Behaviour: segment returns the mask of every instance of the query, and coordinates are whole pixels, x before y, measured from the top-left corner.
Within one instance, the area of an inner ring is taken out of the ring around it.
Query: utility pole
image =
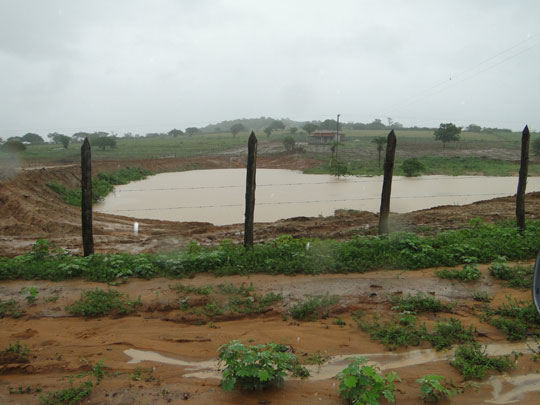
[[[338,154],[339,136],[339,122],[340,114],[337,114],[336,127],[336,142],[337,140],[336,146],[335,157],[336,163],[338,159]]]

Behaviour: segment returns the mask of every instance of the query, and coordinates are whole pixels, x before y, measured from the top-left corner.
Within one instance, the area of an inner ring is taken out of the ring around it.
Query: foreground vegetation
[[[209,273],[217,276],[260,273],[293,275],[302,274],[361,272],[383,268],[416,269],[441,266],[453,266],[463,263],[488,263],[504,255],[509,260],[523,260],[535,258],[540,240],[540,221],[528,221],[526,231],[520,236],[512,220],[494,225],[473,219],[470,227],[458,230],[443,231],[432,236],[421,236],[411,233],[397,233],[386,236],[358,236],[347,241],[296,239],[286,235],[247,249],[226,240],[216,247],[202,247],[194,243],[190,244],[183,251],[166,254],[95,254],[88,257],[72,256],[53,246],[45,240],[38,240],[30,252],[13,258],[0,258],[0,279],[39,279],[56,281],[73,278],[82,278],[92,281],[109,282],[130,277],[147,278],[162,276],[177,278],[190,277],[197,273]]]

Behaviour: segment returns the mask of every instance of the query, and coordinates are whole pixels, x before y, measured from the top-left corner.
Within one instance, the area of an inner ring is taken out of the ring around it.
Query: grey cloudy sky
[[[141,133],[204,125],[226,119],[266,116],[325,120],[341,112],[343,120],[366,122],[389,116],[408,125],[434,125],[449,121],[464,125],[471,123],[517,129],[527,123],[534,129],[540,129],[540,0],[336,0],[332,1],[308,0],[124,0],[0,0],[0,137],[34,131],[43,135],[54,130],[70,134],[78,130],[132,131]]]

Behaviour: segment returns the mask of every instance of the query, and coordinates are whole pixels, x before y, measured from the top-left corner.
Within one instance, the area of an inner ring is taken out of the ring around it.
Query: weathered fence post
[[[245,215],[244,240],[244,244],[245,248],[253,246],[254,211],[255,205],[256,172],[257,143],[257,139],[253,130],[249,136],[248,145],[247,174],[246,174]]]
[[[81,147],[81,192],[82,229],[83,249],[85,257],[94,253],[92,222],[92,188],[91,165],[91,150],[88,138],[85,138],[83,145]]]
[[[388,220],[390,209],[390,201],[393,172],[396,146],[396,137],[393,130],[391,130],[387,137],[387,141],[386,154],[384,164],[384,174],[379,219],[379,235],[388,234]]]
[[[522,131],[521,150],[521,159],[517,192],[516,197],[516,219],[518,231],[521,233],[525,230],[525,195],[528,172],[529,150],[530,133],[527,124]]]

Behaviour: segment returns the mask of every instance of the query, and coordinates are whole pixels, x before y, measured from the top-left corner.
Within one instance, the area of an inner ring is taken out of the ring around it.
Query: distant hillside
[[[200,128],[201,131],[206,133],[227,132],[230,130],[231,126],[235,124],[240,123],[249,130],[254,130],[259,131],[269,126],[272,121],[277,120],[282,121],[286,127],[301,127],[306,123],[304,122],[294,121],[290,119],[286,118],[282,118],[278,119],[270,117],[263,117],[257,118],[243,118],[239,119],[222,121],[215,124],[210,124],[204,127]]]

